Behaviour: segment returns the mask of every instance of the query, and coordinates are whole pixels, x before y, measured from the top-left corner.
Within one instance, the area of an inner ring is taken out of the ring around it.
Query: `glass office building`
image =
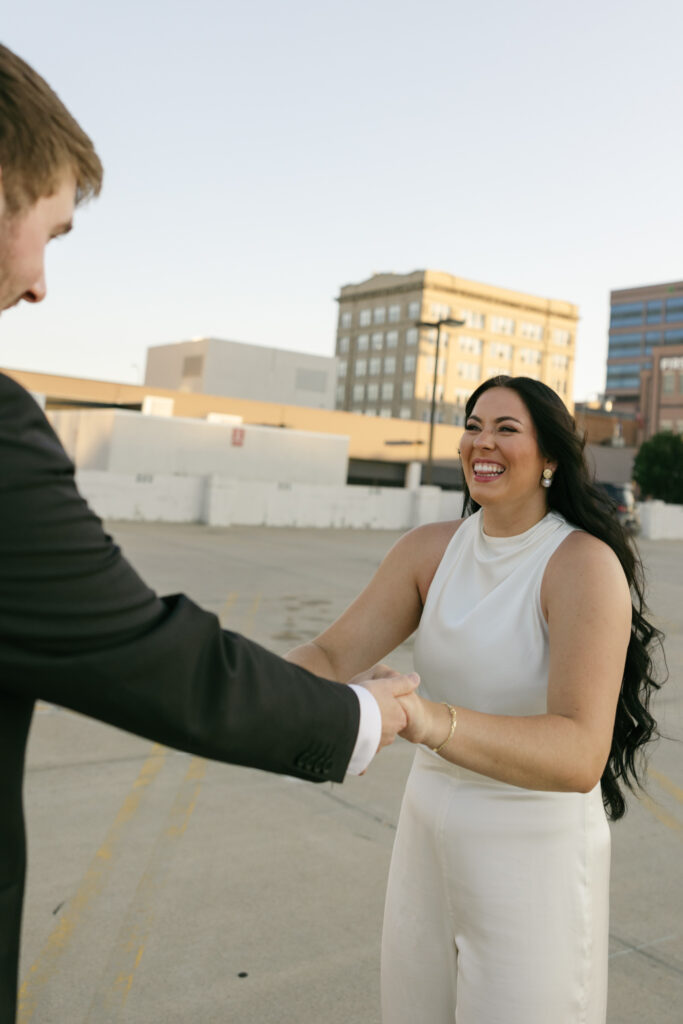
[[[683,341],[683,281],[612,291],[610,295],[610,319],[606,385],[605,392],[616,408],[625,411],[638,412],[641,372],[652,369],[652,351],[655,346],[680,345]]]

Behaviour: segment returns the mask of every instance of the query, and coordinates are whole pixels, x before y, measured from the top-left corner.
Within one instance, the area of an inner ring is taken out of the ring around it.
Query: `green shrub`
[[[683,436],[668,431],[655,434],[640,447],[635,459],[633,471],[633,478],[639,486],[643,498],[648,497],[676,504],[683,504]]]

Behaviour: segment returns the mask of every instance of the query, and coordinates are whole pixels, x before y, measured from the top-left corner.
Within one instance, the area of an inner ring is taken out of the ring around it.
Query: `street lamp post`
[[[440,333],[443,326],[459,327],[464,325],[466,321],[447,318],[443,318],[434,323],[420,320],[415,322],[415,327],[436,329],[437,333],[432,393],[430,415],[430,422],[428,452],[425,475],[425,481],[428,485],[432,483],[433,459],[433,444],[435,420],[438,366],[440,342]]]

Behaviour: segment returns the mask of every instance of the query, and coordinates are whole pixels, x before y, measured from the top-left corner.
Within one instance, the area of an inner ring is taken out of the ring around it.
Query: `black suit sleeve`
[[[15,382],[0,374],[0,698],[42,698],[163,743],[205,756],[317,781],[342,779],[355,743],[359,719],[358,699],[347,687],[319,679],[236,634],[221,630],[217,618],[181,595],[159,598],[136,574],[75,488],[73,467],[36,402]]]

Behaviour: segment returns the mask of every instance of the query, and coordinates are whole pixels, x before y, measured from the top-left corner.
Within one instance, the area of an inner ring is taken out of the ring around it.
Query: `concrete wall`
[[[665,539],[683,539],[683,506],[665,503],[658,500],[638,503],[643,538],[654,540]]]
[[[463,496],[456,492],[443,492],[434,486],[412,489],[274,483],[261,481],[240,481],[215,476],[211,477],[113,473],[96,470],[79,470],[76,475],[79,489],[95,512],[103,518],[144,521],[201,522],[214,526],[253,525],[306,527],[339,527],[401,530],[432,521],[458,518]]]
[[[70,456],[80,470],[106,470],[115,474],[221,476],[233,479],[336,485],[346,484],[348,462],[348,437],[251,425],[238,426],[176,417],[144,416],[132,411],[116,409],[54,410],[48,417]]]

